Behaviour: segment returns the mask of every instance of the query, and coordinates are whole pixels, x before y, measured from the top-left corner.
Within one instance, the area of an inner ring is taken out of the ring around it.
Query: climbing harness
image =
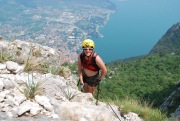
[[[96,105],[98,105],[99,94],[101,94],[104,99],[105,99],[105,98],[101,92],[100,85],[101,84],[98,84],[97,89],[98,93],[97,91]],[[112,107],[109,102],[106,101],[106,102],[112,110],[118,119],[121,121],[121,120]]]

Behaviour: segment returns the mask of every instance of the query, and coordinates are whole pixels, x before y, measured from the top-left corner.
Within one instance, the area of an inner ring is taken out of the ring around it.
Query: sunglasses
[[[83,50],[93,50],[93,48],[83,48]]]

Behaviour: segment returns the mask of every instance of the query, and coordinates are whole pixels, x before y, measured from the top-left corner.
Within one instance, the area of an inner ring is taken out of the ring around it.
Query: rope
[[[101,84],[98,84],[97,90],[98,90],[96,101],[96,106],[98,104],[99,94],[101,94],[102,96],[106,101],[106,102],[110,107],[116,116],[119,120],[120,121],[121,121],[121,120],[112,107],[108,101],[107,103],[107,101],[103,95],[101,92],[100,86],[99,85]]]

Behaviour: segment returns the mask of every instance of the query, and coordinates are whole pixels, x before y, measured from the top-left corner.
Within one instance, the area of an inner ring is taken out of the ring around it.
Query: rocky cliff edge
[[[120,121],[142,121],[142,119],[136,114],[132,112],[129,113],[125,116],[120,115],[121,113],[119,109],[116,105],[111,104],[119,119],[117,117],[109,106],[105,102],[101,102],[97,105],[95,105],[96,99],[89,93],[84,93],[78,90],[77,86],[77,82],[75,78],[70,74],[67,78],[58,75],[54,75],[51,73],[27,72],[23,71],[25,67],[25,62],[29,56],[28,54],[33,46],[32,52],[35,52],[34,56],[36,56],[37,61],[40,62],[45,59],[50,64],[57,64],[57,60],[59,60],[60,56],[56,56],[57,52],[51,48],[33,44],[16,40],[17,41],[10,42],[0,41],[1,53],[1,58],[4,53],[13,56],[13,61],[2,61],[0,64],[0,117],[1,121],[50,121]],[[34,88],[34,84],[36,87],[38,83],[39,85],[37,92],[33,98],[28,98],[27,93],[26,93],[29,87],[32,91]]]

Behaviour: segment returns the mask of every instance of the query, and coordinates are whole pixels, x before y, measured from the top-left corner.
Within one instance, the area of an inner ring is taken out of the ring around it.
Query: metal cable
[[[110,107],[118,119],[121,121],[121,120],[112,107],[109,102],[108,103],[106,99],[101,92],[100,85],[99,83],[97,89],[98,90],[96,102],[96,106],[98,103],[99,94],[101,94],[103,98],[104,98],[106,102]]]

